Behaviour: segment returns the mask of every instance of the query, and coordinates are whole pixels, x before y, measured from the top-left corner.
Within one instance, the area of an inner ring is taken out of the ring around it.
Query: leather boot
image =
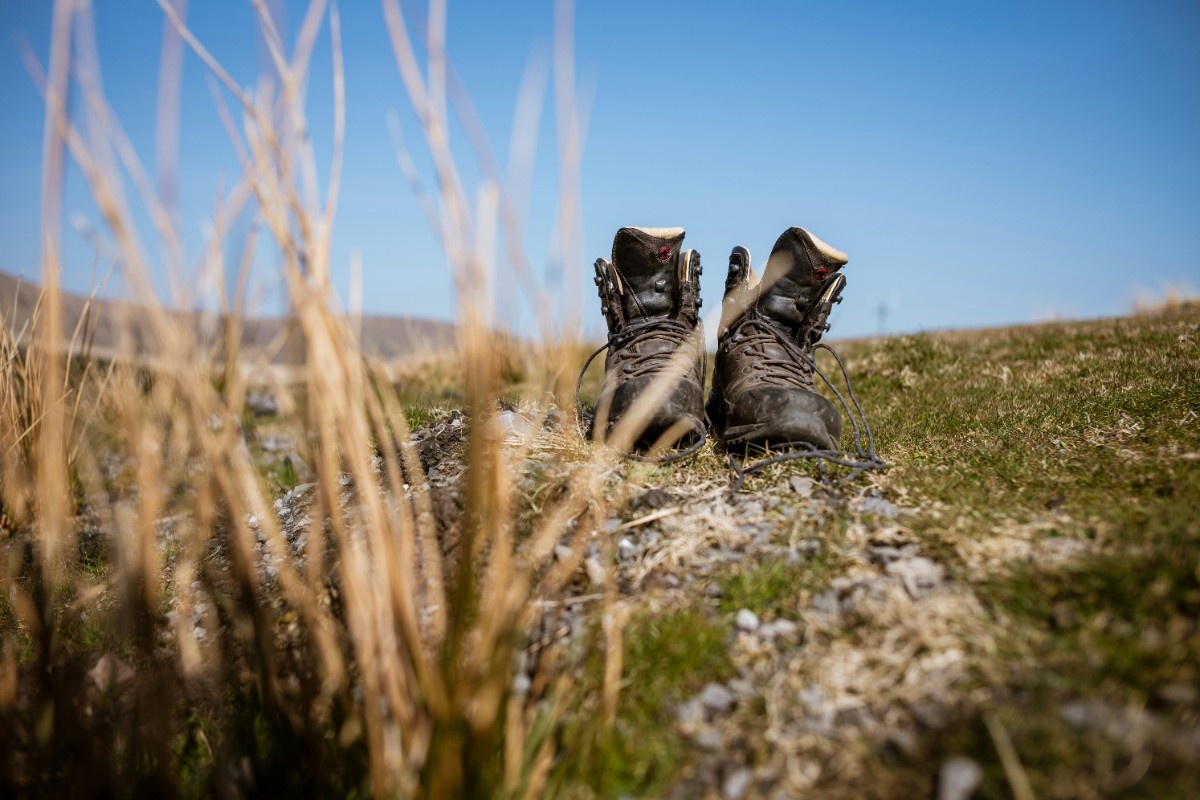
[[[814,389],[814,346],[828,328],[827,319],[834,303],[840,302],[846,279],[839,271],[848,258],[801,227],[786,230],[775,243],[761,281],[754,275],[748,250],[736,246],[731,254],[715,365],[713,389],[707,406],[709,417],[727,449],[739,452],[751,446],[805,445],[820,450],[837,450],[843,423],[840,411]]]
[[[704,433],[703,389],[706,358],[699,312],[699,279],[702,271],[698,252],[681,249],[685,231],[680,228],[644,228],[624,227],[615,234],[611,262],[600,258],[595,262],[596,280],[609,335],[605,364],[605,376],[597,402],[592,436],[603,439],[624,416],[682,346],[690,349],[684,371],[656,405],[636,439],[636,448],[651,447],[665,432],[672,431],[667,445]]]

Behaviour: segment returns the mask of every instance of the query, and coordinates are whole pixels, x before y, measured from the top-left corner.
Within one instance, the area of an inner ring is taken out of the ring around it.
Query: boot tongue
[[[684,232],[682,228],[639,228],[625,227],[618,231],[613,243],[612,262],[620,282],[621,300],[626,321],[635,321],[650,317],[671,316],[677,311],[680,291],[679,262]]]
[[[848,261],[845,254],[827,244],[800,227],[793,227],[784,232],[775,243],[764,272],[762,285],[766,287],[757,303],[758,310],[767,317],[792,328],[801,323],[827,280]]]

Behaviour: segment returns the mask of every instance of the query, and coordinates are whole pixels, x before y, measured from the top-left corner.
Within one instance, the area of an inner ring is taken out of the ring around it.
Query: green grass
[[[820,549],[802,561],[790,562],[777,556],[757,563],[751,563],[720,580],[721,593],[719,607],[723,612],[734,613],[743,608],[751,610],[761,618],[798,618],[800,606],[806,594],[823,589],[830,580],[843,570],[845,557],[829,543],[824,543]]]
[[[725,678],[730,668],[727,660],[728,628],[699,608],[660,614],[643,614],[633,619],[624,634],[624,667],[615,723],[610,729],[599,722],[595,701],[599,688],[601,665],[598,652],[587,670],[581,693],[589,700],[569,718],[562,735],[562,757],[552,777],[552,795],[575,798],[646,797],[659,795],[677,774],[689,755],[688,744],[675,729],[676,706],[698,691],[707,681]]]
[[[887,480],[923,505],[940,505],[940,513],[914,522],[926,550],[944,556],[960,580],[967,578],[954,556],[955,542],[1003,533],[1010,525],[1037,520],[1043,534],[1086,540],[1093,555],[1065,566],[1034,561],[1014,564],[973,587],[1000,628],[999,652],[979,669],[994,698],[992,710],[1011,736],[1037,797],[1108,796],[1187,797],[1200,790],[1196,770],[1169,743],[1153,738],[1136,746],[1091,728],[1070,729],[1061,718],[1064,706],[1086,702],[1116,711],[1145,708],[1166,726],[1194,726],[1200,714],[1194,691],[1200,681],[1200,414],[1200,310],[1193,307],[1160,315],[984,332],[906,337],[849,347],[860,394],[876,426],[881,452],[894,465]],[[881,796],[929,796],[942,760],[955,753],[971,754],[986,770],[979,797],[1008,797],[1010,790],[980,708],[968,708],[947,730],[926,732],[915,755],[880,752],[868,771]]]

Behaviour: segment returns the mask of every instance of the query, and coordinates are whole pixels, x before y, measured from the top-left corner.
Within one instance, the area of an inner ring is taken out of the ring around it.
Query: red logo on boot
[[[663,262],[667,261],[670,257],[672,252],[670,247],[664,245],[658,250],[657,255],[658,259]]]
[[[814,276],[817,281],[821,282],[825,280],[829,272],[827,268],[823,267],[819,267],[814,270]]]

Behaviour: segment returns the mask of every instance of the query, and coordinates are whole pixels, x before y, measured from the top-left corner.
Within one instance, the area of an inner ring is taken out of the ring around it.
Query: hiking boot
[[[656,402],[635,441],[636,448],[649,447],[666,434],[665,445],[671,445],[704,432],[703,388],[706,358],[699,312],[699,279],[702,271],[698,253],[680,248],[685,235],[682,228],[624,228],[615,235],[611,262],[600,258],[595,262],[596,280],[609,335],[605,364],[605,376],[596,405],[592,437],[602,440],[628,412],[682,346],[687,354],[682,373],[672,384],[664,386],[663,398]]]
[[[712,392],[708,404],[709,417],[728,450],[743,451],[750,446],[806,445],[817,450],[836,450],[844,423],[840,411],[814,389],[814,347],[828,327],[827,319],[834,303],[840,302],[846,278],[838,271],[847,263],[847,256],[798,226],[781,234],[772,251],[762,281],[758,280],[751,266],[749,250],[736,246],[731,253],[717,350]]]

